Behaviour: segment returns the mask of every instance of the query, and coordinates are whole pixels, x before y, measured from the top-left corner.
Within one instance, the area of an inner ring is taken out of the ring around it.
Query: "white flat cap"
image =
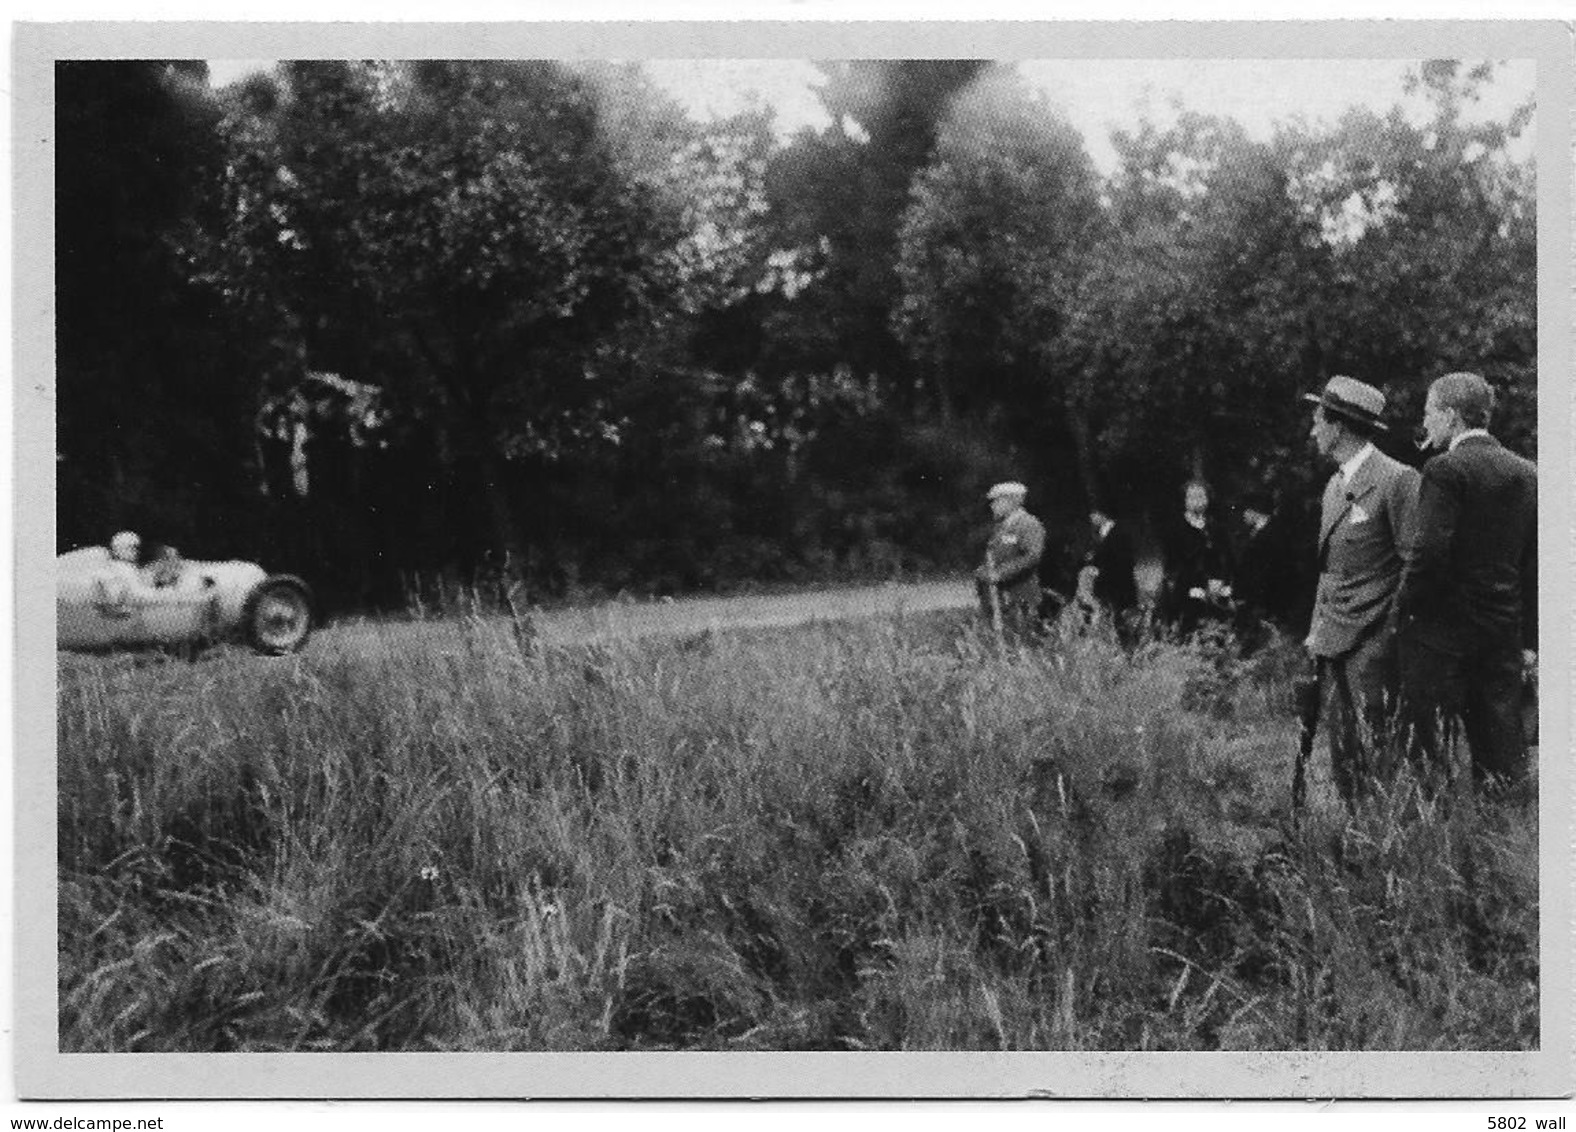
[[[1014,480],[995,484],[987,493],[987,499],[992,500],[1002,497],[1023,497],[1027,495],[1027,487],[1021,483]]]

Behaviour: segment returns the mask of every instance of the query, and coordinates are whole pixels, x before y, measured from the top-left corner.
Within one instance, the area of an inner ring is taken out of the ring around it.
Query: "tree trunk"
[[[1192,447],[1190,459],[1190,480],[1208,485],[1208,478],[1206,474],[1206,466],[1205,445],[1200,441],[1196,441]]]
[[[931,381],[935,406],[942,426],[951,426],[955,419],[955,409],[950,382],[943,365],[938,364],[931,367]]]
[[[1092,430],[1084,407],[1078,399],[1076,378],[1064,381],[1064,407],[1073,444],[1075,463],[1088,507],[1109,511],[1113,504],[1104,498],[1095,451]]]
[[[493,546],[502,554],[503,573],[510,583],[524,580],[526,558],[525,549],[503,481],[504,462],[484,437],[477,437],[478,444],[475,461],[490,520]]]
[[[411,326],[415,341],[427,359],[443,392],[464,482],[474,483],[482,493],[490,528],[490,549],[500,555],[505,589],[524,580],[525,549],[504,484],[505,463],[492,440],[486,417],[488,397],[473,351],[464,347],[472,339],[462,332],[455,335],[452,360],[441,356],[418,325]]]

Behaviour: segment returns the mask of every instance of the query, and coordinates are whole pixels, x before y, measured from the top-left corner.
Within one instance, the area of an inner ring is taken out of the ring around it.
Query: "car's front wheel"
[[[248,597],[243,612],[243,629],[248,642],[258,653],[277,656],[295,652],[305,644],[313,628],[311,591],[303,580],[290,575],[273,575],[260,582]]]

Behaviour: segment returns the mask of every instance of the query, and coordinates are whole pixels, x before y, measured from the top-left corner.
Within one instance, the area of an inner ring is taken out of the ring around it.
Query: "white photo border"
[[[15,1084],[23,1098],[302,1098],[927,1097],[1196,1098],[1347,1097],[1523,1098],[1569,1096],[1573,1089],[1571,718],[1575,467],[1572,457],[1572,39],[1570,26],[1552,21],[1442,22],[1392,20],[1332,22],[978,22],[258,23],[34,23],[13,25],[15,614]],[[876,1053],[60,1054],[57,1045],[55,803],[54,524],[54,64],[61,59],[196,58],[1063,58],[1532,59],[1537,67],[1539,463],[1546,488],[1541,502],[1541,658],[1543,750],[1540,797],[1541,1049],[1524,1053]]]

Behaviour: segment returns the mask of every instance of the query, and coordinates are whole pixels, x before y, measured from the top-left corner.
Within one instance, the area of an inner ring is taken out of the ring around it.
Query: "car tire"
[[[299,651],[310,636],[314,623],[312,594],[306,583],[293,575],[272,575],[259,583],[248,596],[243,608],[242,626],[246,641],[254,650],[263,655],[280,656]]]

